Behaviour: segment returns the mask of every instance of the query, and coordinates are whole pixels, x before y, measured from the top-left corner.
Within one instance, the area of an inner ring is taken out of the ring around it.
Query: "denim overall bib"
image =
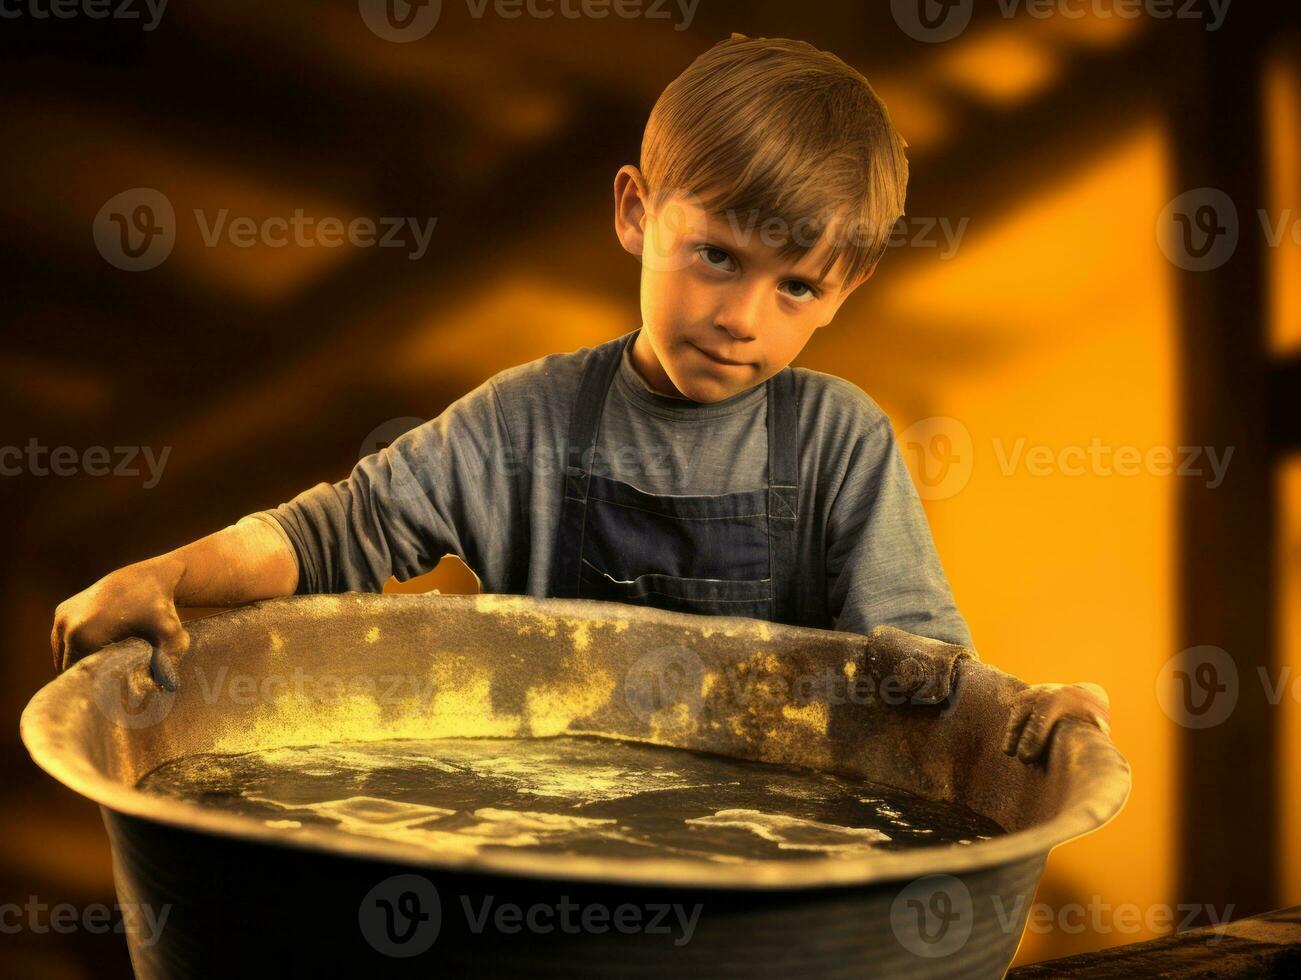
[[[699,614],[740,616],[793,624],[799,619],[796,571],[798,485],[797,410],[793,372],[788,367],[767,381],[768,488],[715,495],[656,495],[592,471],[604,400],[627,348],[637,337],[637,331],[593,348],[584,366],[568,433],[564,492],[552,566],[551,596],[611,600]]]

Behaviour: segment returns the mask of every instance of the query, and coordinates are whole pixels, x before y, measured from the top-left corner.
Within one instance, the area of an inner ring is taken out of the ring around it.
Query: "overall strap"
[[[798,524],[799,475],[798,430],[798,406],[793,372],[788,366],[767,382],[768,434],[768,504],[770,573],[773,602],[773,621],[794,624],[799,622]]]
[[[593,348],[585,359],[573,407],[563,461],[564,491],[553,552],[549,596],[571,598],[578,596],[582,542],[591,472],[604,402],[626,348],[635,338],[637,330]]]

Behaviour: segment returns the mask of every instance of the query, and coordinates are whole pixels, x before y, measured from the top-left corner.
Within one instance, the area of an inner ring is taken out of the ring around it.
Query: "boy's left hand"
[[[1106,734],[1110,732],[1108,695],[1101,686],[1091,683],[1032,685],[1016,696],[1005,732],[1003,749],[1006,754],[1016,756],[1027,763],[1037,760],[1044,754],[1056,724],[1067,717],[1092,722]]]

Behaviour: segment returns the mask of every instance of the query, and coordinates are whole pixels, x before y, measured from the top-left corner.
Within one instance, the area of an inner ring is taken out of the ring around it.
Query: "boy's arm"
[[[499,576],[510,555],[511,534],[519,531],[517,471],[490,381],[450,406],[443,414],[396,439],[391,446],[360,461],[348,479],[334,485],[320,484],[274,510],[247,516],[238,523],[167,554],[118,569],[58,606],[50,640],[57,671],[108,643],[130,636],[142,636],[158,647],[162,664],[172,664],[188,649],[189,639],[177,616],[176,605],[221,606],[302,592],[378,591],[391,574],[406,579],[432,568],[447,553],[456,553],[478,572],[482,567]]]
[[[888,418],[882,416],[855,437],[847,452],[850,462],[828,514],[826,547],[828,602],[838,630],[868,634],[877,626],[892,626],[914,634],[968,647],[974,646],[967,624],[958,610],[938,556],[925,515]]]
[[[55,670],[62,671],[80,658],[108,644],[129,636],[142,636],[158,647],[167,660],[182,656],[190,641],[177,616],[176,605],[221,606],[291,594],[295,591],[298,572],[293,553],[282,535],[260,520],[246,519],[166,554],[120,568],[57,606],[50,640]]]
[[[521,533],[520,497],[515,475],[519,470],[491,379],[449,406],[443,413],[396,438],[390,445],[360,460],[346,479],[333,484],[320,483],[277,508],[252,515],[283,531],[298,562],[297,593],[379,592],[391,575],[404,581],[432,569],[447,554],[456,554],[485,581],[505,581],[513,549],[509,546]]]

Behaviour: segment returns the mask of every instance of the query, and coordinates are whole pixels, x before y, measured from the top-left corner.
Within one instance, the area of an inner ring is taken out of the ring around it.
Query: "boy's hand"
[[[1006,754],[1015,755],[1028,764],[1044,755],[1056,723],[1066,718],[1085,720],[1096,725],[1106,734],[1110,732],[1108,695],[1101,686],[1090,682],[1069,685],[1057,684],[1033,685],[1022,691],[1015,698],[1005,733],[1003,749]]]
[[[57,606],[51,637],[52,654],[56,673],[65,670],[75,662],[106,645],[131,636],[143,637],[153,644],[158,654],[156,658],[166,672],[189,647],[190,637],[179,621],[175,604],[175,590],[184,570],[183,563],[165,556],[130,565],[112,572],[88,588]]]
[[[110,643],[135,635],[149,640],[154,648],[150,669],[156,683],[175,691],[179,659],[189,650],[190,636],[180,623],[176,607],[178,601],[185,606],[230,606],[272,597],[292,595],[297,590],[298,568],[295,553],[285,534],[257,516],[246,516],[236,523],[169,553],[119,569],[59,605],[50,639],[56,672],[64,670],[77,660]]]

